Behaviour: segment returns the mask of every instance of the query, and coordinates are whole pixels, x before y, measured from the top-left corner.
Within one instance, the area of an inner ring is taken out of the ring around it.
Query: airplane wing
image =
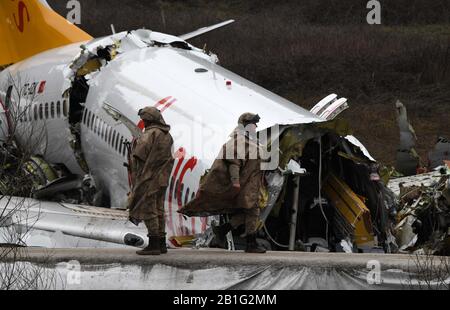
[[[199,36],[217,29],[228,25],[236,21],[234,20],[228,20],[208,27],[204,27],[189,33],[178,36],[180,38],[183,40],[188,40]]]
[[[11,197],[2,197],[0,201],[0,243],[17,244],[17,240],[7,240],[12,238],[21,240],[26,246],[37,247],[47,247],[56,242],[53,246],[66,247],[84,247],[83,245],[90,247],[116,247],[123,246],[144,247],[147,242],[147,231],[143,223],[137,227],[128,221],[128,211],[124,210],[107,209],[90,206],[36,200],[31,198]],[[15,235],[11,233],[12,225],[18,228]]]

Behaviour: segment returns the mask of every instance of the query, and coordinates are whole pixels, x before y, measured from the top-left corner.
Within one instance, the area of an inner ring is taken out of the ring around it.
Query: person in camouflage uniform
[[[170,127],[165,122],[159,110],[153,107],[148,107],[139,111],[139,115],[144,122],[145,126],[145,131],[140,138],[136,140],[132,148],[131,155],[131,168],[132,190],[130,195],[128,204],[130,219],[133,222],[143,221],[148,229],[149,245],[141,251],[136,252],[140,255],[157,255],[167,253],[165,231],[164,205],[165,195],[174,162],[173,153],[173,139],[170,133]]]
[[[246,252],[251,253],[265,253],[265,250],[259,247],[256,241],[256,236],[260,210],[258,205],[262,176],[260,156],[261,152],[256,135],[257,124],[260,120],[259,116],[251,113],[245,113],[239,118],[238,127],[232,134],[229,141],[224,145],[219,155],[214,162],[208,174],[202,181],[196,198],[178,212],[188,216],[207,216],[227,214],[231,214],[231,221],[219,227],[214,227],[214,231],[219,239],[224,239],[228,232],[244,224],[246,232],[247,241]]]

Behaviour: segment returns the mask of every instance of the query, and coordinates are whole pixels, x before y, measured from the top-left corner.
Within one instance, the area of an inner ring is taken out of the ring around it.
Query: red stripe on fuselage
[[[176,153],[175,155],[175,159],[178,159],[178,162],[171,179],[172,179],[172,183],[171,181],[172,186],[169,190],[168,205],[169,203],[169,228],[170,226],[172,230],[175,234],[175,229],[174,229],[172,213],[173,212],[172,208],[172,204],[177,188],[177,179],[178,173],[184,161],[185,156],[185,152],[184,148],[180,148]]]
[[[162,113],[173,105],[173,102],[174,104],[177,100],[178,99],[174,99],[169,102],[161,109],[161,113]]]
[[[165,105],[171,98],[172,100],[172,96],[168,96],[170,97],[167,97],[163,99],[156,103],[154,107],[159,108],[159,107]]]
[[[177,195],[178,209],[179,211],[182,207],[182,194],[181,190],[184,178],[188,170],[194,171],[193,170],[197,164],[198,160],[194,157],[192,157],[186,164],[183,169],[180,175],[179,181],[179,185],[177,189]],[[193,230],[193,234],[195,234],[195,218],[192,218]],[[180,222],[181,223],[183,219],[183,215],[179,214],[179,218]],[[181,231],[181,233],[189,233],[186,231]]]

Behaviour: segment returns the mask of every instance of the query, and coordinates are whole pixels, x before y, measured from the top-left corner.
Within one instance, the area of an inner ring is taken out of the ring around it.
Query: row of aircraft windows
[[[59,101],[55,102],[47,103],[34,104],[21,113],[20,118],[19,117],[20,122],[27,122],[49,119],[61,118],[61,116],[68,117],[68,102],[65,100],[61,101],[63,102]]]
[[[127,148],[125,144],[127,141],[123,136],[91,111],[85,108],[82,121],[84,125],[100,137],[105,142],[111,147],[117,151],[121,156],[127,156]]]
[[[121,155],[126,157],[127,149],[124,143],[126,141],[123,136],[122,136],[92,112],[85,109],[83,117],[83,123],[95,133],[99,135],[107,143]],[[28,122],[49,119],[61,118],[61,116],[68,117],[68,101],[66,100],[61,101],[46,103],[35,104],[21,113],[19,120],[22,122]]]

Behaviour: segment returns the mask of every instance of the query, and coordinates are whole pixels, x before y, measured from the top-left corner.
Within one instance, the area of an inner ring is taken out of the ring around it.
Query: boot
[[[159,245],[161,254],[167,254],[168,252],[166,244],[166,239],[165,234],[164,236],[160,236],[159,239]]]
[[[215,235],[220,243],[224,243],[225,241],[226,236],[232,229],[232,225],[229,223],[225,223],[225,224],[218,226],[212,226],[213,231]]]
[[[161,254],[160,245],[160,238],[157,236],[149,236],[149,243],[148,245],[145,249],[135,252],[139,255],[159,255]]]
[[[247,235],[247,244],[245,252],[248,253],[253,253],[262,254],[266,253],[266,250],[258,245],[256,239],[256,234],[249,234],[251,235]]]

